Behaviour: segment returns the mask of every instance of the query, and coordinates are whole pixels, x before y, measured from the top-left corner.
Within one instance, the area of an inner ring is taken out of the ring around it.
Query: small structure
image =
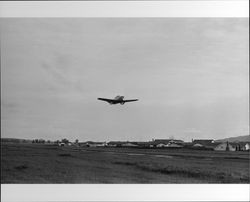
[[[78,143],[79,146],[84,147],[102,147],[107,146],[107,143],[105,142],[98,142],[89,141],[85,142],[82,142]]]
[[[173,148],[182,148],[183,146],[183,145],[175,143],[173,143],[169,142],[166,146],[166,147]]]
[[[221,143],[216,142],[212,139],[195,139],[197,140],[192,140],[192,148],[195,149],[213,150]]]
[[[58,146],[65,146],[65,143],[61,142],[60,143],[59,141]]]
[[[123,141],[111,141],[107,143],[107,146],[110,147],[121,147],[123,143],[124,144],[127,142]]]
[[[150,147],[169,147],[171,145],[178,145],[179,148],[184,142],[182,140],[168,139],[154,139],[151,143],[152,146]]]
[[[193,145],[193,147],[200,148],[201,147],[205,147],[201,144],[197,143]]]
[[[167,144],[161,143],[157,143],[159,144],[156,144],[157,149],[158,148],[167,147]]]
[[[250,143],[246,143],[244,147],[246,151],[249,151],[250,149]]]

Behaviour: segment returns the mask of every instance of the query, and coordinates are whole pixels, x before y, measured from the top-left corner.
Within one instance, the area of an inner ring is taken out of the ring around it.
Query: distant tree
[[[39,138],[38,143],[44,144],[45,142],[45,140],[44,139],[40,139]]]
[[[63,143],[68,144],[69,142],[69,140],[65,138],[60,141]]]
[[[229,151],[229,142],[227,140],[226,151]]]

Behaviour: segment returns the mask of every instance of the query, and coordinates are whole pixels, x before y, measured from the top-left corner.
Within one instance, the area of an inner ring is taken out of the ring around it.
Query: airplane
[[[98,98],[98,100],[105,101],[109,103],[110,104],[119,104],[123,105],[127,102],[139,101],[137,100],[139,99],[124,100],[124,96],[119,96],[119,95],[117,96],[113,99],[102,98]]]

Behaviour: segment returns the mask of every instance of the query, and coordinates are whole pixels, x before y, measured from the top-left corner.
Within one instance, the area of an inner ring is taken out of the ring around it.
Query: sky
[[[248,46],[249,42],[248,33],[248,18],[56,18],[2,18],[0,21],[1,45],[1,137],[30,139],[41,138],[48,140],[54,140],[66,138],[72,141],[76,139],[83,141],[106,141],[115,140],[148,141],[152,139],[164,139],[173,138],[188,141],[192,139],[216,139],[249,134],[249,91]],[[127,99],[139,99],[139,101],[122,105],[113,105],[97,100],[98,97],[113,98],[118,95],[123,95]]]

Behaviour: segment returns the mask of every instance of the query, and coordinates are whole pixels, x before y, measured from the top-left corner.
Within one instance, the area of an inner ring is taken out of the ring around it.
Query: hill
[[[250,135],[244,135],[246,136],[241,136],[233,137],[222,139],[216,140],[216,142],[250,142]]]

